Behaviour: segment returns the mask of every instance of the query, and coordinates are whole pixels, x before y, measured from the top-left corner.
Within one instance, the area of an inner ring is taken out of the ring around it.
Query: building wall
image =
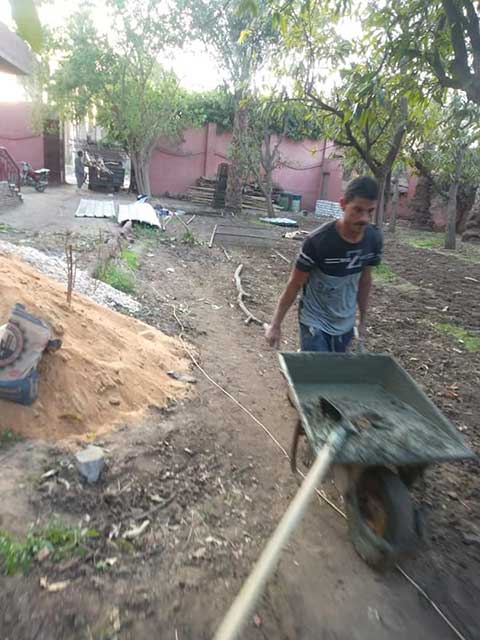
[[[27,103],[0,103],[0,146],[5,147],[18,165],[23,160],[30,162],[34,169],[42,168],[44,163],[44,147],[43,136],[34,132],[31,125],[32,117],[32,112],[31,105]]]
[[[157,195],[166,193],[177,194],[184,193],[201,176],[215,177],[219,163],[228,162],[228,151],[231,141],[231,132],[217,132],[216,125],[210,124],[198,129],[189,129],[184,133],[182,141],[175,143],[160,139],[152,155],[150,175],[152,192]],[[340,160],[334,157],[334,145],[312,140],[294,141],[287,139],[282,142],[280,149],[283,165],[274,172],[274,181],[284,189],[302,195],[302,208],[313,210],[317,199],[336,201],[341,197],[343,173]],[[0,103],[0,146],[5,146],[17,163],[26,160],[36,169],[44,166],[44,136],[34,132],[31,125],[32,109],[29,103]],[[408,220],[411,216],[407,202],[413,195],[417,179],[411,175],[408,186],[408,194],[400,198],[399,217]],[[445,219],[445,213],[440,206],[433,211],[436,226],[443,226]],[[66,144],[68,150],[70,138],[67,133]]]
[[[150,168],[150,176],[152,192],[159,195],[167,192],[171,194],[185,193],[200,176],[215,177],[219,163],[228,162],[228,151],[231,141],[231,134],[227,132],[218,133],[215,124],[210,124],[200,129],[191,129],[185,132],[182,141],[176,144],[163,140],[159,141],[153,153]],[[274,179],[283,189],[302,195],[302,207],[313,210],[316,201],[321,196],[323,174],[328,173],[328,182],[323,199],[336,200],[341,196],[342,169],[338,160],[332,158],[333,146],[316,141],[306,140],[299,142],[286,139],[281,143],[280,152],[284,164],[274,172]]]

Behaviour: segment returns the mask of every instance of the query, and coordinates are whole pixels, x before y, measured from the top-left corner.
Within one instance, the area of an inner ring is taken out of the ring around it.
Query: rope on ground
[[[291,460],[287,451],[263,423],[251,413],[248,409],[211,377],[199,363],[187,345],[183,337],[184,330],[184,326],[178,317],[175,306],[172,304],[174,316],[181,329],[180,340],[185,351],[193,363],[210,383],[216,387],[255,422],[267,435],[271,439],[287,460]],[[429,597],[422,587],[415,582],[399,565],[395,565],[397,570],[426,600],[443,620],[459,640],[468,640],[453,624],[434,601]],[[319,498],[325,502],[343,518],[347,519],[346,514],[327,498],[324,492],[317,489],[316,492]],[[305,479],[305,475],[300,471],[297,472]]]
[[[454,634],[461,640],[467,640],[465,636],[459,631],[441,610],[438,606],[427,594],[422,587],[415,582],[399,565],[396,565],[396,568],[403,577],[423,596],[432,607],[440,616],[449,627]]]

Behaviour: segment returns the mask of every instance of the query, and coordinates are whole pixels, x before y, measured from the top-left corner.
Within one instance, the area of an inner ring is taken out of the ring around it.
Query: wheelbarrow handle
[[[268,579],[275,569],[278,562],[281,551],[298,525],[306,510],[309,501],[314,494],[319,483],[323,480],[336,453],[343,444],[350,431],[347,427],[342,426],[332,431],[326,443],[320,452],[302,484],[274,532],[268,541],[258,561],[241,589],[214,636],[214,640],[233,640],[239,637],[244,626],[248,620],[257,601],[261,595]]]

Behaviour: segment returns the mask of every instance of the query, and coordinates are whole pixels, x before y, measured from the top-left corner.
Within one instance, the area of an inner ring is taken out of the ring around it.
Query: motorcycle
[[[33,186],[37,192],[44,192],[48,184],[48,177],[51,170],[44,168],[37,170],[33,170],[32,166],[27,161],[22,161],[21,163],[20,182],[22,186]]]

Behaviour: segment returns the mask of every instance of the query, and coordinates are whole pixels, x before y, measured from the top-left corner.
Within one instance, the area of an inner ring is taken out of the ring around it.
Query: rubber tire
[[[417,542],[414,509],[409,491],[399,476],[388,469],[382,467],[367,469],[360,477],[355,484],[351,485],[346,497],[346,510],[348,521],[349,534],[353,545],[357,552],[367,564],[375,568],[385,568],[396,562],[399,558],[412,551]],[[366,523],[361,512],[357,491],[360,485],[366,478],[366,474],[372,475],[381,495],[387,518],[387,525],[384,537],[377,535]]]
[[[36,184],[35,186],[35,190],[38,192],[43,193],[45,190],[47,186],[47,184],[40,184],[42,185]]]

